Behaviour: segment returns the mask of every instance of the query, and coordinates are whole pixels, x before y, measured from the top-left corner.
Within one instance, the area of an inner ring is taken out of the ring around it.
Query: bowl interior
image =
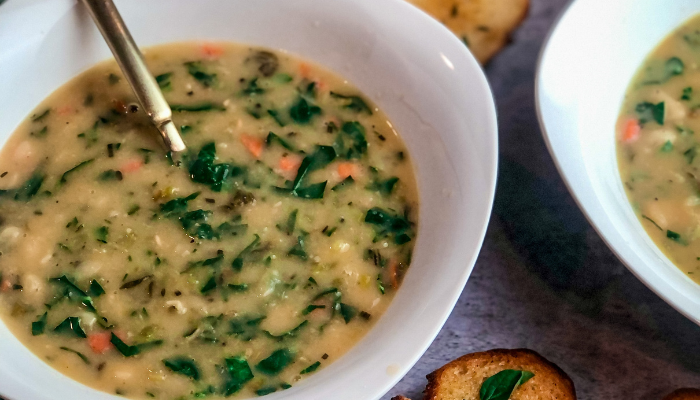
[[[692,0],[676,0],[672,2],[661,0],[578,0],[571,5],[553,31],[541,56],[537,79],[538,109],[545,139],[561,173],[575,198],[591,222],[611,248],[636,276],[665,300],[696,323],[700,323],[700,287],[671,263],[646,234],[627,199],[618,170],[615,148],[615,125],[627,87],[639,67],[650,52],[669,34],[693,15],[700,12],[700,3]]]
[[[496,123],[493,99],[481,69],[462,44],[443,27],[402,0],[375,0],[371,2],[336,0],[331,2],[268,0],[202,0],[195,2],[188,0],[125,0],[116,2],[137,43],[143,46],[176,41],[203,40],[228,40],[292,52],[325,65],[349,79],[386,112],[406,142],[415,165],[421,200],[418,238],[411,268],[392,306],[374,328],[357,346],[335,363],[283,393],[270,394],[269,399],[292,398],[376,399],[391,388],[420,357],[445,321],[464,286],[474,264],[484,236],[494,194],[497,161]],[[85,11],[72,0],[11,0],[0,9],[0,97],[0,144],[4,142],[18,124],[41,100],[66,81],[111,54]],[[16,399],[105,399],[117,397],[90,389],[62,376],[23,347],[0,322],[0,394]]]

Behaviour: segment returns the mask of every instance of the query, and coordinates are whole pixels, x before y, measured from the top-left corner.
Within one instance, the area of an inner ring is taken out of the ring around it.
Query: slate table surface
[[[499,127],[499,175],[494,208],[483,247],[472,274],[455,308],[434,342],[407,375],[381,399],[386,400],[397,394],[420,400],[426,383],[425,375],[463,354],[495,348],[531,348],[557,364],[572,377],[579,399],[661,400],[670,391],[682,387],[700,387],[700,328],[665,303],[631,274],[611,252],[587,221],[570,196],[545,146],[537,120],[534,99],[534,82],[537,59],[547,33],[567,4],[568,0],[531,0],[529,15],[512,37],[512,43],[484,67],[496,99]]]

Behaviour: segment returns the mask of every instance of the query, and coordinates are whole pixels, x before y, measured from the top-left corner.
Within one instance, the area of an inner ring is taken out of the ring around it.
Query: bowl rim
[[[653,279],[636,267],[634,262],[619,248],[613,242],[608,233],[610,227],[606,227],[601,224],[599,219],[605,216],[596,216],[585,205],[597,204],[601,201],[596,197],[594,201],[588,201],[579,186],[567,172],[564,161],[559,156],[552,141],[552,137],[558,135],[554,130],[548,127],[548,121],[544,114],[543,95],[542,87],[546,78],[543,71],[548,60],[550,45],[564,27],[569,16],[577,12],[578,7],[585,3],[592,3],[592,0],[572,0],[560,12],[544,40],[538,56],[535,77],[535,108],[542,136],[548,151],[562,180],[571,196],[586,219],[606,245],[628,270],[648,288],[677,311],[696,324],[700,325],[700,311],[695,308],[689,297],[677,291],[665,289],[663,284]]]

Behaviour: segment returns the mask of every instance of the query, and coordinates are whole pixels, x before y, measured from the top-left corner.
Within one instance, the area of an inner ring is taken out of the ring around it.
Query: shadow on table
[[[700,373],[700,358],[693,356],[700,351],[699,330],[697,326],[667,305],[628,272],[605,245],[578,208],[559,178],[547,180],[540,178],[520,164],[508,158],[502,158],[499,167],[499,179],[494,207],[494,212],[515,249],[526,261],[525,266],[578,312],[592,318],[629,330],[630,326],[638,334],[653,337],[665,344],[667,349],[674,353],[673,358],[681,361],[686,368]]]

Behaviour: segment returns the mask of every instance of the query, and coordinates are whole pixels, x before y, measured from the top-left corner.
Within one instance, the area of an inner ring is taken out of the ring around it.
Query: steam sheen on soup
[[[410,263],[417,230],[417,192],[412,168],[406,149],[384,114],[345,80],[317,66],[285,54],[226,43],[200,44],[186,43],[157,47],[146,51],[146,59],[169,103],[189,150],[180,154],[168,154],[113,61],[93,67],[56,91],[21,124],[5,146],[0,157],[0,315],[19,340],[49,365],[88,386],[132,398],[185,399],[260,396],[287,388],[339,358],[363,336],[388,307]]]

